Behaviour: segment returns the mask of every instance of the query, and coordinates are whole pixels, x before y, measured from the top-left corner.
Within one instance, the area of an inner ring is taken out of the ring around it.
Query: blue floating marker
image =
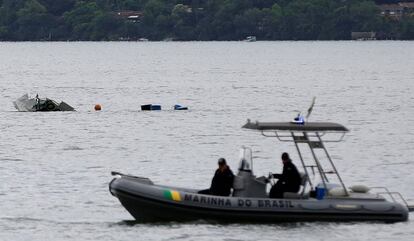
[[[177,104],[175,105],[174,106],[174,110],[188,110],[188,107],[182,106],[178,104]]]

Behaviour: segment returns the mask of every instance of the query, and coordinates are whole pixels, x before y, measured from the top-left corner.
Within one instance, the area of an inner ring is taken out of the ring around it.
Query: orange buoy
[[[97,111],[100,111],[102,108],[100,104],[96,104],[94,108],[96,112]]]

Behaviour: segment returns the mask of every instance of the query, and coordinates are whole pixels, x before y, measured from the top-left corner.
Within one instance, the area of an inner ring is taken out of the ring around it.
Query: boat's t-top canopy
[[[260,131],[264,136],[269,137],[277,137],[281,141],[285,141],[289,142],[296,141],[305,141],[309,139],[309,137],[316,137],[322,141],[322,136],[324,136],[327,134],[334,134],[332,135],[327,135],[329,137],[323,139],[324,142],[337,142],[342,140],[344,136],[349,130],[344,126],[340,124],[331,122],[303,122],[299,123],[295,122],[252,122],[248,119],[246,124],[242,128]],[[316,142],[311,142],[314,144]]]
[[[329,122],[306,122],[302,124],[299,124],[291,122],[251,122],[250,119],[242,128],[264,131],[282,131],[305,132],[348,132],[349,130],[341,124]]]

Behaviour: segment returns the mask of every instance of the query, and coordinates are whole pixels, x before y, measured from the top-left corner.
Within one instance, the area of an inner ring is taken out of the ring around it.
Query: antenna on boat
[[[315,104],[316,97],[313,97],[311,105],[308,109],[308,111],[306,116],[306,120],[308,120],[308,119],[311,114],[313,110],[313,108]]]

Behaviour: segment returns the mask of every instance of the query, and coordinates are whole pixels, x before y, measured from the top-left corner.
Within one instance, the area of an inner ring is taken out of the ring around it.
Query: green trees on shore
[[[353,32],[375,31],[380,39],[414,39],[414,13],[406,14],[398,19],[380,16],[380,10],[373,0],[180,0],[0,0],[0,40],[20,41],[37,40],[110,40],[147,38],[151,40],[173,39],[182,40],[239,40],[254,34],[259,40],[335,40],[350,39]],[[130,19],[118,13],[123,11],[134,11],[140,15],[136,18]],[[395,3],[399,0],[384,0],[376,2]]]

